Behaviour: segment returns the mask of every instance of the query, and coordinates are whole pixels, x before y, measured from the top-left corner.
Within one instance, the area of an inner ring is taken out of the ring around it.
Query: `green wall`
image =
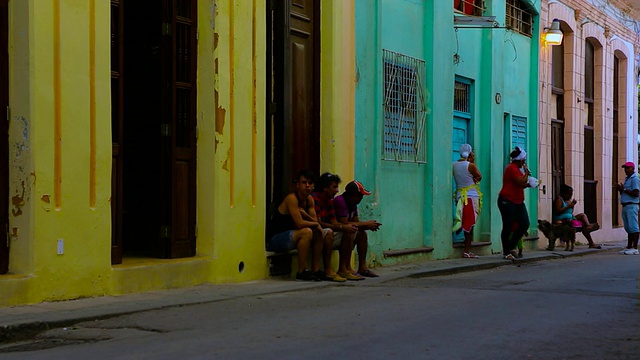
[[[476,232],[476,241],[491,241],[491,245],[474,249],[480,256],[501,252],[500,233],[502,225],[496,201],[502,182],[505,136],[504,113],[527,117],[529,165],[535,173],[537,169],[537,79],[538,36],[530,38],[502,28],[490,29],[454,29],[453,8],[449,1],[387,0],[356,0],[356,155],[356,177],[375,193],[364,199],[361,208],[361,218],[376,218],[383,223],[381,230],[370,235],[370,262],[386,264],[409,261],[421,257],[436,259],[460,256],[460,250],[452,248],[451,229],[452,221],[451,214],[453,185],[451,167],[452,137],[454,81],[457,75],[471,81],[473,89],[470,135],[484,178],[480,186],[484,196],[484,206]],[[427,163],[421,164],[382,160],[383,128],[382,100],[383,90],[382,48],[425,60],[427,113],[425,131],[427,142]],[[487,14],[494,14],[500,25],[504,24],[505,1],[487,1]],[[424,246],[433,247],[433,252],[384,258],[383,251],[416,249]],[[525,190],[533,227],[536,216],[537,190]],[[495,100],[498,92],[501,96],[500,104]]]

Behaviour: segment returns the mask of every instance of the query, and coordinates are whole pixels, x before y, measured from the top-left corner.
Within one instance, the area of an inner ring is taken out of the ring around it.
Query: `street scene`
[[[637,359],[640,349],[640,0],[0,0],[0,109],[6,116],[0,128],[0,359],[211,359],[369,359]]]
[[[584,255],[510,264],[489,269],[448,274],[416,265],[384,273],[380,278],[344,284],[295,282],[286,280],[273,283],[202,289],[198,298],[191,297],[192,304],[168,305],[156,309],[135,311],[129,314],[68,323],[17,342],[0,344],[0,359],[250,359],[315,359],[338,358],[371,359],[636,359],[640,349],[640,306],[639,288],[640,258],[619,255],[617,249],[595,251]],[[123,300],[111,300],[120,311],[130,311]],[[189,295],[175,293],[172,300],[189,299]],[[149,294],[147,304],[153,303],[159,295]],[[83,305],[77,304],[74,311],[81,315]],[[453,264],[446,271],[460,271]],[[72,313],[72,306],[60,311]]]

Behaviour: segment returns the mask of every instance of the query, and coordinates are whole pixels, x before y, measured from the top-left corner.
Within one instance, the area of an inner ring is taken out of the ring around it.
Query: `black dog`
[[[558,238],[563,239],[566,244],[565,251],[573,251],[574,249],[576,234],[576,229],[570,225],[566,223],[551,223],[545,220],[538,220],[538,228],[545,236],[549,241],[549,245],[546,250],[553,251],[555,248],[555,243]]]

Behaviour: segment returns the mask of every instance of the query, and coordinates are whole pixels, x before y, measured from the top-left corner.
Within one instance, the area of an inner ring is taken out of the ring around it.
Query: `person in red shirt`
[[[518,240],[523,236],[530,226],[529,216],[524,201],[524,189],[529,187],[529,178],[530,172],[526,164],[526,151],[515,146],[515,150],[510,153],[511,162],[505,169],[503,176],[503,185],[498,197],[498,207],[501,214],[503,225],[501,235],[501,239],[504,259],[509,260],[517,260],[512,252],[516,247]]]

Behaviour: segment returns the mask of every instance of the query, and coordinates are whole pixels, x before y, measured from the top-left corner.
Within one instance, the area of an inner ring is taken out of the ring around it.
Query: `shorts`
[[[287,230],[289,231],[282,232],[274,235],[268,240],[267,245],[267,251],[278,252],[288,252],[295,249],[296,246],[293,240],[293,230]]]
[[[628,234],[632,234],[640,232],[639,224],[638,220],[639,204],[631,204],[622,207],[622,218],[625,230]]]

